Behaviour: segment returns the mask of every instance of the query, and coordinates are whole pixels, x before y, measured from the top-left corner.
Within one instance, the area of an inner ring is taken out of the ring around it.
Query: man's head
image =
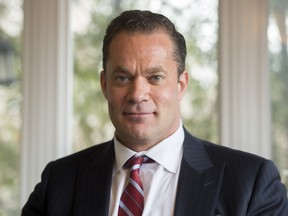
[[[107,60],[109,57],[109,46],[114,37],[120,32],[124,31],[130,34],[136,34],[134,33],[143,34],[150,34],[153,32],[163,32],[169,35],[174,45],[174,58],[178,65],[177,70],[179,76],[185,69],[185,61],[187,52],[186,47],[186,43],[184,38],[181,33],[177,31],[174,24],[166,17],[160,14],[154,13],[147,11],[132,10],[130,11],[125,11],[119,16],[112,20],[107,28],[105,36],[103,42],[103,46],[102,50],[103,54],[103,68],[105,72]]]
[[[180,102],[183,97],[188,85],[188,73],[184,68],[184,63],[186,52],[185,43],[183,37],[175,31],[174,25],[166,18],[160,15],[149,12],[131,11],[133,12],[125,12],[117,18],[112,21],[108,28],[107,32],[112,32],[105,36],[104,45],[104,69],[101,74],[101,87],[104,95],[108,102],[109,114],[112,122],[116,129],[115,134],[122,144],[135,151],[141,151],[149,149],[175,132],[180,124]],[[181,50],[175,43],[181,41]],[[125,20],[123,17],[128,16]],[[180,52],[183,50],[184,54]]]

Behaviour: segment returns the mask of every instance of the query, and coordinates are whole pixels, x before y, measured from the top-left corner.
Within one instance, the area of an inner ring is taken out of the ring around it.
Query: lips
[[[123,112],[123,115],[127,118],[129,118],[133,120],[137,119],[140,120],[138,119],[143,119],[148,118],[155,114],[155,112],[154,111],[140,110],[137,111],[133,110],[127,110]]]
[[[124,112],[124,115],[133,116],[144,116],[154,114],[154,112]]]
[[[123,115],[126,117],[134,119],[138,119],[150,117],[153,115],[157,114],[156,113],[154,106],[149,106],[146,104],[148,106],[140,105],[142,104],[137,104],[137,106],[128,106],[124,108]]]
[[[124,115],[146,115],[155,113],[155,109],[154,109],[151,107],[136,106],[126,107],[123,112]]]

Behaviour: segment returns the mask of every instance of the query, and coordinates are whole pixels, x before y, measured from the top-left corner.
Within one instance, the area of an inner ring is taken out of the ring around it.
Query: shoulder
[[[226,185],[231,185],[235,188],[240,188],[244,191],[249,188],[251,192],[254,188],[260,188],[266,185],[272,185],[272,181],[275,183],[276,187],[281,188],[281,192],[285,191],[284,186],[281,184],[279,172],[273,161],[257,155],[223,146],[206,141],[196,138],[200,143],[202,143],[208,155],[212,162],[215,166],[220,165],[225,165],[224,181]],[[231,187],[230,191],[234,190]]]
[[[247,163],[260,164],[267,160],[266,159],[260,156],[250,153],[235,149],[228,147],[222,146],[221,144],[217,144],[198,138],[194,136],[185,129],[185,136],[184,147],[185,151],[190,151],[192,156],[193,155],[198,154],[204,155],[211,160],[214,165],[225,163],[228,164],[234,164],[236,165],[240,163],[238,162]],[[195,152],[197,153],[192,153]]]
[[[213,169],[213,167],[222,167],[220,188],[217,203],[217,207],[219,211],[226,215],[230,215],[236,212],[241,212],[246,215],[287,215],[288,209],[287,196],[285,188],[280,179],[279,171],[271,160],[266,159],[257,155],[218,145],[207,141],[196,138],[186,131],[184,145],[184,156],[194,163],[194,167],[201,162],[202,165],[204,163],[209,164],[208,169]],[[205,170],[200,174],[204,176]]]
[[[102,158],[107,154],[111,153],[114,150],[112,141],[108,141],[108,142],[101,143],[87,148],[83,150],[77,152],[64,157],[56,160],[52,162],[59,164],[64,163],[71,163],[76,162],[74,163],[79,163],[83,162]]]
[[[92,167],[106,166],[113,163],[113,158],[114,150],[113,143],[114,142],[110,141],[93,146],[78,152],[56,160],[48,163],[43,172],[41,177],[43,185],[47,185],[49,180],[49,185],[55,188],[63,187],[63,185],[67,186],[66,183],[68,182],[72,185],[74,184],[79,173],[89,169]]]
[[[206,141],[200,141],[202,142],[209,156],[214,163],[221,163],[223,162],[236,163],[236,164],[240,162],[247,163],[256,163],[256,164],[265,162],[267,159],[258,155],[243,151],[224,146]]]
[[[214,165],[225,164],[226,175],[231,175],[231,179],[237,178],[240,179],[244,178],[247,179],[251,178],[252,181],[255,181],[258,176],[263,177],[263,173],[270,175],[277,176],[278,179],[279,174],[278,170],[274,164],[274,162],[261,156],[247,152],[227,147],[216,144],[206,141],[202,141],[207,153]]]
[[[47,165],[43,173],[58,173],[62,174],[73,173],[77,172],[77,168],[80,166],[87,167],[91,166],[92,164],[105,163],[109,163],[111,162],[106,162],[112,160],[114,153],[114,149],[112,140],[107,142],[98,144],[80,151],[69,155],[58,159],[47,164]]]
[[[207,142],[204,145],[212,161],[216,164],[225,164],[225,169],[223,177],[222,188],[218,204],[221,209],[227,208],[224,203],[228,203],[225,197],[237,197],[235,206],[239,205],[239,209],[245,209],[247,215],[273,215],[286,215],[288,211],[288,206],[286,190],[284,184],[282,184],[279,172],[273,161],[264,158],[253,154],[217,145]]]
[[[207,161],[209,159],[214,166],[220,165],[219,166],[225,165],[225,175],[234,175],[235,179],[239,174],[238,178],[247,178],[247,175],[251,177],[257,175],[257,171],[263,170],[270,170],[274,175],[278,175],[278,171],[273,162],[263,157],[250,153],[231,148],[227,147],[194,137],[190,133],[186,133],[186,139],[188,140],[188,144],[186,142],[186,150],[188,145],[190,146],[197,146],[191,149],[197,151],[197,156],[201,154],[201,155],[205,155]],[[192,153],[192,155],[196,156],[196,153]]]
[[[79,176],[81,176],[80,172],[84,172],[94,165],[97,167],[99,163],[104,163],[108,164],[113,162],[113,158],[114,150],[113,143],[111,140],[110,142],[102,143],[70,155],[48,163],[41,175],[41,180],[35,187],[23,209],[22,214],[25,215],[47,215],[43,212],[48,209],[52,212],[59,212],[66,208],[67,212],[68,212],[75,195],[75,190]],[[63,209],[58,210],[59,204],[60,199]],[[31,214],[33,210],[35,214]]]
[[[184,150],[183,154],[186,161],[193,167],[199,167],[199,164],[208,164],[209,166],[204,167],[219,166],[225,166],[225,173],[230,172],[233,174],[237,173],[238,175],[245,174],[249,175],[254,173],[255,169],[259,169],[264,164],[268,163],[269,164],[273,162],[257,155],[242,151],[222,146],[218,144],[215,144],[205,140],[200,139],[191,135],[186,129],[185,131]]]

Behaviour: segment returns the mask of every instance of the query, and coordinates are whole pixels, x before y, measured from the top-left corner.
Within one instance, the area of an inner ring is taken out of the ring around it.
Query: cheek
[[[122,94],[122,93],[119,89],[117,90],[113,90],[108,92],[107,97],[108,95],[107,99],[108,103],[110,109],[114,108],[115,109],[120,109],[118,108],[122,105],[124,98],[124,94]]]
[[[158,94],[155,95],[155,102],[159,104],[167,105],[171,106],[174,105],[176,106],[178,102],[178,95],[177,88],[167,88],[164,90],[158,90],[154,91]]]

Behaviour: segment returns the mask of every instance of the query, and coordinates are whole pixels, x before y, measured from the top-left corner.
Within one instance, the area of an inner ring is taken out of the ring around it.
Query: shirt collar
[[[146,151],[140,152],[136,152],[126,147],[120,143],[118,139],[114,136],[115,160],[115,165],[114,174],[116,174],[123,166],[129,158],[136,154],[140,156],[145,154],[147,156],[152,159],[159,164],[169,171],[169,172],[176,173],[178,165],[181,161],[183,152],[184,130],[181,122],[176,132],[171,135],[153,147]]]

